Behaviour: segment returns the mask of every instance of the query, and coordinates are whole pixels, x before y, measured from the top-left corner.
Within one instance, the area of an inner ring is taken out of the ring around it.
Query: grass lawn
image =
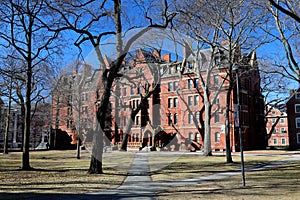
[[[300,161],[296,161],[278,166],[277,167],[253,172],[246,172],[246,187],[242,188],[241,175],[233,176],[222,180],[180,187],[171,187],[166,191],[157,193],[160,200],[170,199],[174,200],[189,199],[209,199],[232,200],[238,200],[242,199],[247,200],[263,199],[274,200],[280,199],[285,200],[295,200],[300,198]],[[209,160],[212,158],[205,157],[202,159],[193,159],[192,156],[188,156],[179,159],[168,167],[154,174],[154,180],[161,181],[166,180],[167,178],[176,180],[186,178],[184,177],[194,178],[203,176],[218,172],[222,172],[236,169],[240,169],[240,163],[226,164],[224,166],[224,157],[215,157],[214,161]],[[245,167],[247,168],[252,166],[264,164],[284,158],[285,156],[245,156]],[[202,166],[199,168],[193,167],[193,169],[187,167],[182,163],[185,161],[189,161],[194,166]],[[234,161],[239,162],[239,157],[233,157]],[[181,173],[176,173],[174,169],[178,169]]]
[[[150,156],[149,159],[150,168],[153,169],[152,176],[153,181],[164,181],[181,180],[185,179],[211,175],[211,174],[224,172],[234,170],[241,170],[240,157],[238,156],[233,156],[233,163],[225,163],[225,156],[219,156],[205,157],[200,154],[198,155],[184,154],[176,159],[177,160],[170,158],[173,156],[169,156],[165,158],[162,156],[159,158]],[[285,158],[287,156],[244,156],[245,164],[245,168],[266,164],[275,161]],[[171,160],[174,161],[168,163],[169,165],[163,167],[163,164]],[[158,166],[162,166],[162,168],[158,168]]]
[[[36,194],[46,193],[49,194],[63,194],[65,193],[74,194],[90,192],[96,192],[110,188],[115,188],[119,186],[126,177],[126,170],[115,169],[105,165],[105,162],[109,160],[105,155],[103,167],[104,174],[94,175],[87,174],[90,160],[90,154],[86,151],[82,151],[81,155],[81,159],[76,159],[76,150],[67,151],[30,151],[30,163],[34,170],[30,171],[24,171],[20,170],[21,162],[21,152],[12,152],[6,155],[0,153],[0,199],[17,199],[19,194],[22,193],[22,197],[26,196],[30,197]],[[132,163],[129,158],[127,163]],[[121,166],[125,169],[127,167]]]

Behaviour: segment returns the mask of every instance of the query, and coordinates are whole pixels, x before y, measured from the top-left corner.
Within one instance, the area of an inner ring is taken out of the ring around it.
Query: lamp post
[[[240,97],[239,80],[239,76],[238,69],[239,71],[239,66],[235,65],[232,67],[236,74],[236,80],[237,100],[237,113],[236,111],[237,116],[236,116],[238,120],[237,126],[238,126],[239,133],[240,145],[240,150],[241,164],[242,182],[242,186],[245,187],[245,175],[244,164],[243,147],[243,137],[242,133],[240,111],[241,113]]]

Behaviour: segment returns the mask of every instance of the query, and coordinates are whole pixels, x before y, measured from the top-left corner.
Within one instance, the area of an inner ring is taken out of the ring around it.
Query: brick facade
[[[292,93],[289,99],[286,104],[288,117],[288,126],[289,140],[289,144],[291,149],[299,149],[300,147],[300,89],[298,89],[298,90]]]
[[[128,149],[138,149],[139,147],[152,146],[170,150],[182,150],[193,149],[190,143],[197,143],[198,147],[203,147],[204,127],[203,122],[204,116],[202,91],[199,79],[199,72],[206,80],[207,66],[203,65],[202,70],[198,69],[192,57],[187,57],[180,61],[172,62],[170,54],[162,55],[158,51],[150,53],[139,49],[135,58],[124,63],[127,78],[120,77],[112,88],[112,93],[108,112],[106,133],[107,137],[106,143],[120,146],[127,124],[132,120],[133,125],[131,129],[128,144]],[[245,150],[265,148],[266,144],[263,128],[264,120],[264,105],[262,96],[260,92],[260,80],[255,53],[251,53],[243,58],[243,65],[239,71],[240,77],[241,124],[244,137],[243,144]],[[229,83],[225,81],[216,100],[212,106],[211,133],[212,149],[216,151],[225,151],[225,121],[226,95]],[[75,110],[71,119],[68,107],[68,100],[74,91],[63,92],[53,93],[52,127],[56,127],[66,131],[73,136],[73,143],[77,137],[74,124]],[[101,94],[101,81],[97,84],[98,90],[90,87],[83,90],[88,94],[88,100],[82,102],[82,109],[87,104],[81,121],[86,118],[87,126],[95,126],[95,111],[98,99]],[[231,151],[239,151],[239,139],[238,130],[234,124],[234,110],[236,102],[236,87],[232,91],[230,107],[230,119],[231,126],[230,135]],[[227,73],[226,61],[214,60],[214,66],[218,64],[217,68],[211,71],[210,82],[212,95],[216,92],[212,89],[220,85]],[[131,108],[135,108],[141,103],[141,95],[145,94],[146,89],[153,88],[157,86],[153,94],[141,105],[141,109],[133,120],[130,116]],[[158,60],[159,65],[155,65],[160,72],[159,80],[154,81],[153,64],[149,64],[148,59]],[[206,63],[212,63],[210,50],[205,50],[201,52]],[[60,102],[57,104],[57,94],[60,94]],[[74,75],[69,75],[69,79],[74,79]],[[57,113],[56,105],[61,105]],[[140,77],[133,79],[140,73]]]

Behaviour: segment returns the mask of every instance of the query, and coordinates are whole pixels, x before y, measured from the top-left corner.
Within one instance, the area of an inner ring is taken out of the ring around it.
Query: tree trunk
[[[31,82],[32,72],[31,74],[32,69],[31,60],[28,60],[27,63],[28,63],[27,70],[27,75],[26,94],[25,111],[24,132],[23,145],[22,164],[22,168],[23,170],[27,170],[31,169],[29,161],[29,150],[30,132],[30,126],[31,108]]]
[[[4,142],[4,149],[3,153],[6,154],[8,154],[8,139],[9,131],[10,117],[11,111],[10,113],[11,107],[11,101],[12,85],[12,77],[11,80],[9,90],[8,108],[7,112],[6,123],[5,131]]]
[[[205,126],[204,135],[204,151],[203,155],[206,156],[212,156],[211,141],[211,129],[210,125],[211,117],[211,109],[212,107],[210,101],[209,103],[208,95],[210,94],[204,94],[204,99],[205,113],[204,128]]]
[[[96,130],[93,135],[93,142],[92,153],[90,162],[90,166],[88,172],[90,174],[103,174],[102,164],[103,146],[103,132],[99,125],[97,125],[96,128]]]
[[[225,120],[225,133],[226,151],[226,163],[231,163],[233,162],[231,152],[230,135],[230,128],[231,130],[229,118],[230,116],[230,112],[231,96],[232,86],[229,86],[226,98],[226,103]]]
[[[123,140],[122,141],[121,149],[119,150],[126,151],[127,151],[127,146],[128,140],[132,126],[134,122],[136,116],[138,112],[139,111],[133,110],[135,111],[132,111],[130,119],[126,127],[126,129]]]

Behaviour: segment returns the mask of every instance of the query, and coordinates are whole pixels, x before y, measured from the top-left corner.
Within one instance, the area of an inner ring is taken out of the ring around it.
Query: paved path
[[[105,191],[102,191],[98,193],[94,193],[75,195],[65,195],[43,196],[35,199],[51,200],[53,199],[72,200],[76,199],[81,200],[106,199],[113,200],[127,200],[131,199],[144,200],[148,200],[157,199],[156,194],[157,192],[165,190],[171,187],[177,187],[196,184],[203,183],[211,181],[220,180],[232,176],[240,174],[240,170],[238,170],[210,175],[205,177],[198,177],[191,179],[182,180],[166,182],[151,182],[150,171],[148,161],[148,153],[136,153],[126,179],[124,181],[122,185],[118,188]],[[285,163],[300,160],[300,154],[296,155],[291,155],[287,158],[282,160],[273,162],[269,164],[258,166],[252,168],[246,169],[246,172],[256,171],[278,166]]]

